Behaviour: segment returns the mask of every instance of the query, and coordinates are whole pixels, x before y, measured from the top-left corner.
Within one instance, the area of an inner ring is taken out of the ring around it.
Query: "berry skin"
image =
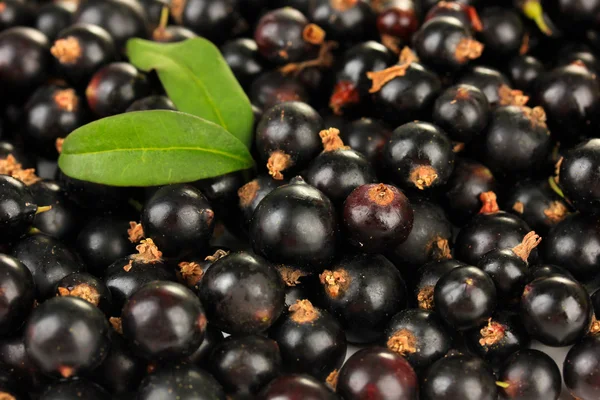
[[[48,236],[42,235],[35,235],[23,239],[16,243],[12,250],[12,256],[18,259],[25,264],[32,274],[35,282],[36,290],[36,298],[39,300],[47,299],[56,295],[54,291],[57,283],[62,279],[71,273],[84,271],[84,267],[81,263],[76,254],[58,240]]]
[[[263,332],[271,326],[280,315],[284,307],[285,295],[285,289],[284,284],[277,270],[264,259],[254,254],[239,252],[224,257],[215,262],[205,274],[200,282],[199,294],[210,322],[223,331],[230,333],[250,334]]]
[[[0,89],[10,93],[14,100],[22,100],[45,80],[50,66],[49,42],[45,35],[35,29],[23,27],[16,27],[3,31],[0,35]]]
[[[0,253],[0,288],[3,288],[0,292],[0,336],[6,336],[15,332],[22,326],[33,307],[35,292],[35,288],[33,276],[24,264],[15,258]]]
[[[33,26],[45,35],[50,40],[54,40],[62,30],[68,27],[72,24],[73,12],[67,5],[59,3],[50,3],[39,8],[35,22]]]
[[[522,44],[525,32],[524,25],[518,12],[498,7],[487,7],[480,14],[483,27],[481,34],[482,40],[485,46],[484,56],[493,60],[506,60],[506,57],[518,54]]]
[[[483,45],[474,39],[468,29],[458,19],[451,17],[438,17],[424,23],[413,37],[413,43],[418,56],[424,63],[433,67],[441,71],[455,71],[461,68],[470,60],[478,58],[481,54],[483,50]]]
[[[457,84],[475,86],[482,92],[483,92],[492,108],[497,106],[500,100],[499,89],[502,85],[510,86],[510,83],[507,77],[497,70],[491,68],[480,66],[471,67],[459,80]]]
[[[530,267],[528,274],[528,282],[531,282],[536,279],[546,277],[558,275],[566,278],[576,280],[570,272],[563,268],[555,265],[549,264],[542,264]]]
[[[469,1],[461,1],[441,2],[436,0],[425,16],[425,22],[438,17],[452,17],[457,19],[466,27],[467,27],[473,31],[480,32],[482,31],[483,27],[476,10],[471,6]]]
[[[238,190],[239,206],[244,217],[244,222],[247,227],[249,225],[255,210],[263,199],[276,188],[287,182],[272,179],[272,177],[267,175],[260,175],[243,186]]]
[[[360,1],[336,2],[341,4],[332,3],[328,0],[317,0],[309,2],[307,15],[308,19],[324,29],[327,33],[327,38],[338,42],[342,44],[351,44],[364,41],[376,35],[376,18],[375,13],[368,2]]]
[[[482,324],[490,318],[497,305],[496,289],[492,279],[489,275],[473,266],[461,266],[451,270],[442,276],[437,283],[434,290],[434,298],[435,310],[445,322],[456,329],[463,330],[474,328]]]
[[[77,400],[83,398],[87,400],[108,400],[112,397],[103,388],[90,381],[82,379],[75,379],[52,384],[39,398],[41,400]]]
[[[191,354],[199,347],[202,342],[207,321],[201,303],[194,293],[182,285],[173,282],[163,281],[156,281],[144,285],[129,298],[123,308],[121,315],[123,334],[136,353],[143,357],[151,360],[162,359],[175,359],[184,357]],[[177,322],[172,321],[176,314]]]
[[[391,131],[382,121],[368,118],[362,118],[352,122],[344,127],[341,131],[341,137],[344,143],[354,150],[364,155],[374,167],[379,167],[381,163],[382,150],[385,144],[389,139],[391,135]]]
[[[31,26],[35,17],[35,10],[33,5],[29,2],[25,2],[18,0],[2,0],[2,7],[0,13],[0,32],[16,26]]]
[[[577,213],[569,215],[556,225],[548,234],[545,238],[542,244],[542,251],[544,260],[548,263],[562,267],[579,279],[585,281],[592,279],[598,274],[598,265],[600,265],[600,234],[597,227],[600,226],[600,216],[588,216]]]
[[[220,48],[223,57],[231,69],[238,81],[243,87],[248,88],[254,79],[263,72],[264,68],[263,62],[258,52],[258,48],[257,44],[254,40],[245,38],[239,38],[226,43]]]
[[[213,349],[224,339],[223,333],[218,329],[209,323],[206,327],[205,332],[204,338],[201,345],[195,350],[193,354],[189,356],[189,361],[194,364],[205,369],[208,369],[209,362],[209,358],[212,353]]]
[[[571,395],[583,399],[596,399],[600,394],[600,387],[599,383],[600,373],[598,366],[600,362],[600,334],[595,334],[587,336],[573,346],[569,351],[565,359],[563,366],[563,375],[566,386]]]
[[[455,259],[442,259],[438,260],[432,261],[418,269],[414,289],[414,299],[417,306],[421,309],[430,311],[434,309],[434,288],[441,277],[452,269],[462,266],[466,266],[467,265]]]
[[[480,134],[487,125],[490,111],[490,107],[486,97],[479,89],[473,86],[465,85],[456,85],[445,90],[436,100],[433,109],[433,121],[446,132],[451,139],[459,142],[468,143],[475,137]]]
[[[386,345],[389,349],[402,356],[407,360],[416,371],[422,371],[439,359],[446,355],[451,348],[452,344],[452,340],[449,334],[439,318],[433,312],[419,309],[408,309],[402,311],[394,316],[390,321],[386,329],[385,334]]]
[[[171,25],[164,28],[159,28],[153,32],[153,40],[157,42],[164,43],[175,43],[185,41],[185,40],[198,37],[196,33],[189,29],[182,26],[175,25]]]
[[[57,182],[44,180],[33,183],[29,188],[34,198],[35,203],[53,206],[50,210],[36,215],[32,226],[38,229],[43,233],[61,240],[71,239],[79,230],[81,221],[78,207],[66,198],[65,192],[62,186]]]
[[[307,373],[323,382],[333,370],[338,370],[342,365],[346,355],[346,338],[341,326],[330,314],[313,306],[309,300],[299,300],[289,307],[289,313],[285,313],[270,330],[269,335],[278,344],[283,362],[284,369],[292,373]]]
[[[321,286],[318,290],[319,303],[340,322],[344,329],[349,343],[370,343],[380,339],[391,317],[406,307],[408,297],[405,283],[396,267],[382,255],[359,254],[354,256],[350,256],[335,264],[319,275]]]
[[[319,190],[307,184],[301,178],[297,178],[288,184],[275,189],[264,198],[255,210],[251,224],[250,233],[251,243],[255,252],[262,255],[271,262],[305,268],[317,271],[331,263],[335,256],[338,239],[338,226],[334,208],[330,200]],[[274,214],[282,218],[273,218]]]
[[[44,373],[53,377],[69,378],[92,370],[100,364],[108,353],[110,347],[109,326],[104,314],[96,307],[84,300],[73,297],[57,297],[46,301],[34,310],[25,328],[25,343],[28,355],[40,369]]]
[[[150,85],[145,76],[139,72],[133,65],[123,62],[115,62],[107,65],[98,70],[91,79],[86,89],[86,96],[89,107],[98,117],[104,117],[114,115],[125,112],[128,107],[136,100],[144,97],[148,95],[150,91]]]
[[[147,201],[142,212],[141,221],[145,235],[152,238],[160,250],[167,256],[174,256],[193,251],[201,251],[208,248],[208,243],[214,228],[214,219],[215,213],[205,197],[199,190],[189,185],[181,184],[163,186]]]
[[[76,179],[67,176],[59,170],[58,173],[58,181],[63,187],[68,199],[80,207],[87,210],[108,211],[125,208],[131,192],[128,188],[109,186]]]
[[[11,371],[10,378],[12,384],[18,388],[26,388],[30,393],[39,392],[41,388],[48,383],[49,378],[41,374],[37,367],[27,355],[25,347],[23,331],[8,337],[3,337],[0,343],[0,362],[3,366],[3,372]],[[0,372],[0,391],[7,390],[3,381],[4,376]]]
[[[270,339],[256,335],[236,337],[229,337],[217,344],[210,356],[209,363],[209,369],[213,375],[222,386],[227,394],[231,396],[255,396],[259,390],[278,375],[282,367],[282,361],[277,343]]]
[[[371,347],[360,350],[350,357],[339,372],[336,391],[343,399],[354,400],[375,398],[385,400],[398,399],[417,400],[419,387],[417,376],[410,364],[402,357],[388,349],[377,347]]]
[[[343,219],[348,241],[363,252],[374,253],[379,253],[391,246],[397,246],[406,240],[413,227],[413,211],[408,199],[400,190],[393,186],[382,184],[366,184],[358,187],[349,195],[344,204],[343,213]]]
[[[82,272],[75,272],[61,279],[56,286],[55,292],[56,296],[69,296],[78,297],[96,306],[107,315],[111,315],[112,309],[112,297],[109,290],[103,281],[92,275]]]
[[[554,360],[544,353],[540,351],[532,349],[523,349],[516,352],[507,359],[500,371],[498,375],[498,379],[503,385],[499,387],[499,398],[503,400],[516,400],[539,399],[557,400],[561,393],[562,380],[560,371]]]
[[[530,339],[519,315],[508,312],[501,312],[491,317],[487,322],[480,326],[467,332],[465,336],[467,344],[473,353],[484,359],[494,367],[498,367],[502,365],[507,358],[518,350],[526,349],[530,344]]]
[[[25,235],[29,230],[33,224],[34,219],[39,207],[37,206],[29,189],[23,182],[7,175],[0,175],[0,225],[2,228],[0,232],[0,242],[5,243],[16,240]]]
[[[155,371],[144,378],[137,392],[137,400],[152,400],[164,398],[165,394],[170,398],[181,400],[225,400],[226,398],[223,389],[211,375],[195,366],[183,364],[177,364],[173,365],[162,365]]]
[[[428,370],[423,379],[420,394],[422,400],[450,400],[454,399],[471,400],[496,400],[498,391],[493,373],[489,370],[487,365],[479,358],[471,355],[453,354],[439,360]]]
[[[135,101],[127,108],[126,112],[140,111],[155,110],[167,110],[176,111],[176,107],[173,103],[168,97],[159,95],[154,95],[152,96],[148,96]]]
[[[307,89],[298,78],[293,75],[286,75],[277,70],[265,72],[258,76],[251,85],[249,91],[249,96],[253,105],[263,110],[267,110],[272,107],[281,103],[295,101],[309,103],[311,97]],[[322,128],[320,125],[316,132]]]
[[[567,151],[565,155],[559,163],[559,173],[556,179],[565,196],[573,205],[578,210],[584,213],[596,213],[600,207],[600,185],[597,179],[597,174],[600,167],[600,139],[590,139]]]
[[[79,254],[87,267],[88,271],[97,276],[103,276],[107,268],[118,259],[125,257],[133,252],[134,246],[127,237],[127,230],[129,226],[127,221],[114,217],[105,216],[92,219],[81,230],[76,241],[76,247]]]
[[[183,0],[179,1],[173,1],[171,5],[171,13],[175,21],[179,24],[193,31],[198,35],[203,37],[217,44],[222,43],[239,30],[238,25],[241,21],[238,11],[239,7],[238,2],[231,0]]]
[[[521,55],[513,58],[509,63],[507,72],[516,89],[531,93],[540,78],[546,71],[543,63],[533,56],[527,55]]]
[[[96,71],[105,65],[117,60],[117,51],[113,39],[108,32],[99,26],[81,23],[73,25],[66,29],[62,30],[54,42],[50,51],[54,57],[54,64],[59,74],[78,88],[85,87],[88,83]]]
[[[263,388],[256,398],[258,400],[294,400],[298,399],[311,400],[335,400],[340,398],[321,382],[314,378],[308,375],[294,375],[283,375],[276,378]]]
[[[319,135],[323,123],[321,118],[317,112],[307,104],[293,101],[280,104],[272,107],[265,111],[257,127],[255,142],[261,161],[267,164],[268,171],[274,178],[279,180],[283,179],[282,173],[290,170],[297,171],[304,168],[318,154],[322,147]]]
[[[521,301],[521,313],[523,322],[532,339],[537,340],[546,345],[557,347],[567,346],[575,343],[586,334],[590,326],[593,310],[589,296],[585,288],[576,281],[560,276],[552,276],[544,278],[539,278],[526,285]]]
[[[412,2],[407,2],[400,0],[397,0],[386,3],[378,13],[377,20],[377,27],[380,34],[383,37],[387,36],[405,41],[409,41],[413,34],[417,31],[419,24],[418,17]]]
[[[133,38],[147,38],[149,34],[149,25],[141,5],[137,2],[133,2],[126,0],[92,0],[84,2],[78,9],[75,18],[75,23],[85,23],[102,27],[107,31],[114,40],[118,50],[124,49],[128,39]]]

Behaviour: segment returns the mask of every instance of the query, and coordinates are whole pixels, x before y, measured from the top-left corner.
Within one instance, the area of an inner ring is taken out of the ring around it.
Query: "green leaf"
[[[156,70],[167,93],[179,110],[208,120],[220,125],[249,147],[252,138],[253,114],[250,102],[246,95],[219,51],[210,41],[202,38],[195,38],[177,43],[158,43],[141,39],[130,39],[127,44],[127,54],[131,62],[138,68],[145,71]]]
[[[220,126],[192,115],[173,111],[155,110],[126,113],[102,119],[86,125],[74,131],[65,139],[59,159],[59,166],[65,174],[77,179],[115,186],[149,186],[194,181],[252,167],[253,161],[248,149],[236,138]]]

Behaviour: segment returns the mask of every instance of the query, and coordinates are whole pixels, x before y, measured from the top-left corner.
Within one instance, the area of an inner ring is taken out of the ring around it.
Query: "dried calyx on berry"
[[[372,86],[369,92],[372,93],[378,92],[385,84],[397,77],[405,75],[407,69],[413,62],[417,62],[418,59],[414,52],[408,47],[404,47],[400,54],[399,64],[383,70],[381,71],[372,71],[367,73],[367,77],[372,80]]]

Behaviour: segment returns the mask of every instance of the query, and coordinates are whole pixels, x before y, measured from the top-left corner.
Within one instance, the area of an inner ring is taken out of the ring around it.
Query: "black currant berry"
[[[282,375],[274,379],[266,386],[261,391],[256,397],[257,400],[293,400],[297,399],[312,400],[335,400],[340,398],[321,382],[314,378],[308,375],[293,375]]]
[[[59,170],[58,173],[58,180],[65,192],[68,199],[72,201],[80,207],[87,210],[110,211],[125,208],[131,192],[129,188],[110,186],[76,179],[67,176]]]
[[[530,266],[528,273],[528,282],[532,282],[534,279],[552,276],[557,276],[555,275],[566,277],[566,278],[576,280],[571,273],[565,269],[559,266],[550,264],[539,264],[541,265]],[[599,309],[599,315],[600,313],[600,307]]]
[[[107,391],[93,382],[83,379],[74,379],[52,384],[48,389],[43,392],[39,398],[39,400],[76,400],[84,398],[87,400],[108,400],[112,398]]]
[[[452,340],[450,335],[447,331],[442,322],[433,312],[419,309],[408,309],[402,311],[394,316],[390,321],[385,331],[385,337],[386,345],[389,349],[402,356],[410,363],[415,370],[422,371],[439,359],[445,356],[452,346]]]
[[[600,139],[589,139],[566,152],[557,165],[558,174],[556,179],[565,196],[577,210],[586,213],[597,213],[600,206],[600,186],[596,176],[597,172],[600,168]]]
[[[205,197],[199,190],[189,185],[181,184],[165,186],[156,191],[152,197],[147,201],[142,212],[141,223],[146,237],[151,237],[155,242],[158,248],[168,256],[174,256],[193,251],[197,252],[207,248],[214,226],[214,219],[215,213]]]
[[[220,48],[223,57],[231,69],[238,81],[243,87],[248,88],[254,79],[263,72],[264,68],[262,59],[259,53],[257,44],[254,40],[246,38],[239,38],[226,43]]]
[[[80,219],[79,208],[66,198],[65,191],[59,183],[51,181],[44,181],[34,182],[29,188],[34,198],[35,203],[53,206],[50,210],[42,213],[36,214],[33,225],[43,233],[61,240],[70,239],[80,230]]]
[[[360,153],[346,146],[339,137],[340,131],[334,127],[320,132],[324,148],[323,152],[313,159],[304,175],[307,182],[324,193],[334,204],[342,204],[353,190],[362,185],[377,182],[376,174],[368,160]]]
[[[197,293],[199,293],[200,282],[207,271],[216,261],[228,255],[231,252],[220,249],[217,249],[214,254],[204,257],[194,257],[178,263],[179,272],[178,277],[180,277],[184,284]]]
[[[0,288],[3,288],[0,292],[0,336],[6,336],[15,332],[21,327],[32,310],[35,297],[35,286],[33,277],[31,273],[24,264],[17,259],[0,253]]]
[[[381,163],[381,158],[382,150],[385,144],[389,139],[391,135],[391,130],[380,120],[366,118],[362,118],[344,126],[341,132],[341,137],[345,144],[354,150],[364,155],[374,167],[379,167]]]
[[[231,396],[254,396],[269,382],[281,373],[282,361],[278,345],[275,341],[258,335],[249,335],[247,336],[229,337],[216,345],[210,356],[209,363],[209,369],[213,375],[222,386],[227,394]]]
[[[21,0],[3,0],[0,10],[0,32],[16,26],[30,26],[33,24],[35,16],[35,6],[29,2],[25,2]]]
[[[543,63],[536,58],[530,55],[521,55],[513,58],[509,63],[507,72],[516,89],[522,90],[528,93],[531,93],[541,76],[546,72]]]
[[[266,110],[281,103],[295,101],[309,103],[311,97],[307,89],[298,78],[291,74],[284,74],[278,70],[264,72],[258,76],[251,85],[249,91],[249,96],[253,105],[263,110]],[[322,127],[320,123],[317,130],[317,133]]]
[[[36,299],[43,300],[49,298],[55,295],[55,289],[56,285],[60,280],[74,272],[82,272],[84,267],[76,254],[56,239],[43,235],[35,235],[23,239],[15,244],[12,250],[12,255],[26,265],[32,274],[36,285]]]
[[[384,330],[392,316],[406,307],[408,297],[405,283],[395,266],[382,255],[360,255],[350,256],[333,265],[319,275],[321,286],[319,290],[320,303],[339,321],[345,330],[348,341],[354,343],[366,343],[373,342],[381,338]]]
[[[172,25],[164,27],[160,26],[153,31],[152,37],[154,41],[162,43],[175,43],[185,41],[185,40],[198,37],[198,35],[193,31],[185,27],[177,25]]]
[[[248,253],[240,252],[231,254],[216,261],[206,273],[200,282],[199,294],[210,322],[220,329],[228,333],[257,333],[265,331],[276,321],[283,309],[285,297],[285,289],[284,284],[277,270],[261,257]]]
[[[289,184],[277,188],[267,195],[260,203],[254,213],[251,224],[250,235],[252,246],[255,252],[264,256],[271,262],[305,268],[317,271],[331,262],[335,258],[338,239],[337,219],[331,201],[319,190],[307,184],[300,178],[296,178]],[[274,214],[279,217],[273,219]]]
[[[441,277],[434,288],[434,300],[435,310],[448,325],[460,330],[470,329],[481,325],[490,318],[496,307],[497,301],[497,292],[492,279],[488,274],[472,266],[461,266],[451,270]]]
[[[453,354],[439,360],[431,366],[425,375],[421,387],[420,395],[422,400],[451,400],[455,399],[472,400],[496,400],[498,391],[495,378],[492,372],[482,359],[471,355]]]
[[[499,386],[499,399],[506,400],[510,399],[515,400],[538,399],[557,400],[561,393],[562,380],[560,371],[553,359],[546,354],[538,350],[530,349],[522,349],[511,355],[506,361],[498,374]]]
[[[72,24],[73,16],[74,12],[68,5],[60,3],[50,3],[42,6],[38,9],[35,21],[33,25],[36,29],[43,33],[50,40],[54,40],[62,30],[66,28]]]
[[[475,137],[481,133],[488,123],[490,111],[490,107],[486,97],[479,89],[473,86],[465,85],[456,85],[445,90],[436,100],[433,109],[433,121],[445,131],[452,140],[464,143],[468,143]]]
[[[174,104],[168,97],[160,95],[154,95],[152,96],[148,96],[135,101],[127,108],[126,112],[140,111],[155,110],[167,110],[176,111],[176,108]]]
[[[209,323],[206,327],[205,332],[204,338],[201,345],[188,358],[190,362],[196,365],[205,369],[208,369],[209,363],[209,358],[212,353],[213,349],[224,339],[223,333],[218,329]]]
[[[109,290],[102,280],[90,274],[82,272],[75,272],[61,279],[56,286],[56,296],[69,296],[78,297],[96,306],[107,315],[111,315],[112,309],[112,297]]]
[[[144,285],[129,298],[123,308],[121,316],[123,335],[138,355],[151,360],[182,358],[191,354],[199,347],[202,342],[207,321],[203,308],[197,296],[191,291],[182,285],[173,282],[163,281],[156,281]],[[177,322],[173,321],[173,316],[177,316]]]
[[[274,178],[279,180],[283,179],[282,172],[288,170],[298,171],[307,166],[310,161],[317,155],[322,148],[319,133],[322,128],[322,120],[318,113],[306,103],[295,102],[286,102],[272,107],[265,111],[257,127],[255,143],[260,156],[261,161],[265,163],[269,172]]]
[[[470,6],[470,1],[453,1],[449,2],[434,0],[436,4],[431,7],[425,16],[425,21],[433,19],[437,17],[452,17],[458,19],[464,26],[469,28],[476,32],[481,32],[483,29],[482,23],[476,10],[473,6]]]
[[[6,390],[3,380],[2,372],[10,372],[11,383],[18,387],[25,388],[31,393],[37,393],[47,384],[50,379],[46,376],[42,375],[38,368],[28,356],[26,351],[23,332],[6,337],[3,337],[0,343],[0,362],[3,367],[0,373],[0,390]]]
[[[502,85],[510,86],[510,83],[507,77],[497,70],[488,67],[476,66],[467,71],[459,80],[458,83],[462,85],[468,85],[477,87],[482,92],[483,92],[492,108],[498,105],[500,100],[499,90]]]
[[[271,193],[276,188],[286,183],[285,181],[273,180],[271,176],[265,175],[259,175],[257,178],[247,183],[238,190],[239,206],[243,214],[245,226],[248,226],[256,209],[264,197]]]
[[[7,175],[0,175],[0,225],[2,229],[0,233],[0,242],[5,243],[17,240],[25,235],[29,230],[33,224],[34,219],[37,212],[41,212],[47,209],[36,205],[32,195],[28,188],[22,181]]]
[[[379,32],[382,37],[382,41],[392,40],[392,46],[398,41],[408,42],[419,27],[419,19],[413,2],[407,2],[400,0],[396,0],[384,3],[378,11],[377,20],[377,27]]]
[[[165,397],[180,400],[225,400],[226,398],[223,389],[211,375],[195,366],[184,364],[176,364],[172,365],[160,365],[157,370],[149,374],[144,378],[137,391],[137,399],[142,400],[152,400],[161,399]]]
[[[396,247],[405,241],[411,232],[413,225],[413,210],[407,197],[396,187],[389,185],[372,183],[360,186],[353,190],[344,203],[343,212],[343,221],[348,241],[355,247],[364,252],[373,253],[380,253],[391,246]]]
[[[566,386],[571,395],[583,399],[596,399],[600,394],[600,369],[597,367],[600,362],[600,334],[596,334],[587,336],[573,346],[569,351],[565,359],[563,366],[563,375]]]
[[[474,353],[488,362],[495,367],[499,367],[510,355],[519,350],[527,348],[530,343],[530,338],[518,314],[507,312],[501,312],[495,315],[482,325],[467,332],[465,336],[467,344]]]
[[[123,50],[128,39],[136,37],[139,38],[147,38],[149,34],[149,25],[142,7],[140,3],[127,0],[89,0],[79,6],[75,18],[75,23],[85,23],[98,26],[104,28],[114,40],[118,50]]]
[[[133,65],[123,62],[118,62],[109,64],[103,67],[96,72],[91,79],[86,89],[86,96],[89,107],[98,117],[105,117],[125,112],[128,107],[135,101],[148,95],[150,91],[150,86],[145,76],[139,72]]]
[[[277,322],[270,331],[269,336],[277,342],[280,350],[284,369],[292,373],[305,373],[315,377],[321,381],[325,380],[332,371],[337,370],[342,366],[346,355],[346,338],[341,326],[332,316],[325,311],[314,307],[309,300],[299,300],[289,307],[289,313],[284,314]]]
[[[371,347],[360,350],[350,357],[339,372],[337,377],[336,392],[345,399],[352,400],[375,398],[386,400],[397,399],[418,400],[419,385],[416,373],[406,359],[388,349],[377,347]]]
[[[40,369],[43,373],[55,377],[69,378],[92,370],[102,362],[108,353],[110,347],[109,326],[104,314],[96,307],[84,300],[73,297],[56,297],[44,302],[34,310],[25,328],[25,343],[28,355]]]
[[[441,259],[439,260],[431,261],[418,269],[414,289],[414,296],[415,304],[421,309],[430,311],[434,309],[434,289],[437,283],[442,276],[451,270],[460,266],[466,266],[466,264],[453,259]]]
[[[480,34],[485,47],[484,56],[492,60],[506,60],[506,57],[518,54],[524,40],[525,28],[519,14],[515,11],[498,7],[486,7],[480,14],[483,29]]]
[[[242,23],[238,10],[239,8],[238,2],[233,0],[182,0],[171,2],[171,13],[175,21],[179,24],[193,31],[198,35],[203,37],[217,44],[221,44],[231,36],[240,30],[239,24]]]
[[[354,43],[361,42],[374,37],[376,33],[376,16],[374,11],[369,3],[362,1],[346,0],[330,2],[329,0],[317,0],[308,2],[308,8],[307,17],[313,22],[319,25],[327,32],[328,38],[335,40],[342,44],[350,45]]]

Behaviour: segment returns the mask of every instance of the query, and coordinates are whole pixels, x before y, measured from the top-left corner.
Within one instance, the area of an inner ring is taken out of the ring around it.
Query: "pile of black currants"
[[[0,267],[0,400],[217,400],[419,400],[514,400],[600,399],[600,279],[600,0],[29,0],[1,0],[0,5]],[[251,151],[257,167],[201,180],[155,187],[117,187],[75,179],[56,167],[63,140],[74,130],[97,119],[136,111],[177,109],[154,72],[142,73],[126,58],[126,41],[136,37],[170,44],[202,36],[214,43],[251,101],[256,121]],[[564,348],[563,356],[547,355],[551,347]]]

